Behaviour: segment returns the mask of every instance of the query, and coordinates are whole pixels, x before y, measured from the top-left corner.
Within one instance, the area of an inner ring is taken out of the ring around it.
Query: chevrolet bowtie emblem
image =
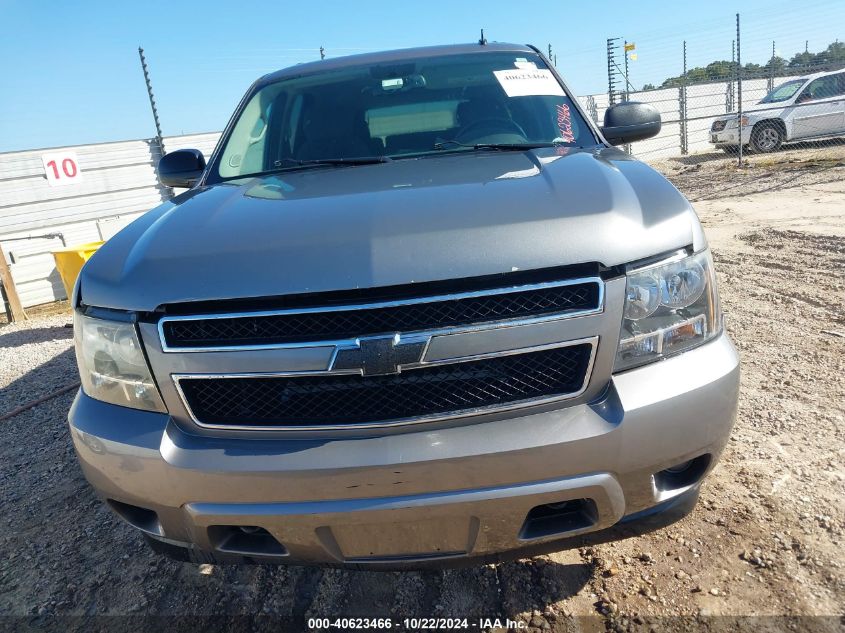
[[[358,339],[358,347],[340,348],[331,367],[332,371],[345,370],[360,370],[364,376],[371,376],[395,374],[400,372],[403,365],[413,364],[421,361],[426,342],[417,339],[411,342],[402,342],[397,334],[392,336],[371,337]]]

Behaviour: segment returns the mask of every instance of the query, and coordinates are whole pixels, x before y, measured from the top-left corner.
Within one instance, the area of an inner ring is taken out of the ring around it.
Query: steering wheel
[[[476,132],[475,137],[485,136],[477,133],[479,129],[486,129],[487,132],[494,133],[502,133],[513,132],[521,136],[525,139],[527,136],[523,128],[513,120],[501,117],[492,117],[474,121],[463,127],[455,137],[456,141],[462,142],[468,138],[472,132]]]

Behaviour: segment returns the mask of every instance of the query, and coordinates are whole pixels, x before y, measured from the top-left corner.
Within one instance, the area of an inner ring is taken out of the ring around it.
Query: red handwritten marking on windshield
[[[567,104],[556,105],[557,115],[557,122],[559,129],[561,138],[564,142],[571,143],[575,142],[572,126],[570,111]]]

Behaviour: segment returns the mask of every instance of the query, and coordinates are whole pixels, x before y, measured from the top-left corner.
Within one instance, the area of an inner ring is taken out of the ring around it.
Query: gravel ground
[[[743,167],[737,169],[737,155],[728,155],[721,151],[695,154],[678,158],[662,159],[651,164],[671,179],[692,202],[745,196],[841,180],[845,161],[845,139],[830,140],[789,145],[777,152],[769,154],[747,154],[743,156]]]
[[[666,169],[678,186],[700,202],[698,207],[713,245],[728,328],[742,355],[742,391],[736,428],[722,461],[704,485],[699,506],[680,522],[645,536],[500,565],[440,572],[383,573],[276,567],[194,566],[153,556],[136,533],[114,518],[89,489],[75,460],[65,420],[73,395],[65,394],[0,423],[0,499],[4,529],[0,536],[0,615],[27,616],[10,622],[60,623],[62,628],[90,630],[93,619],[54,620],[52,616],[112,614],[214,615],[277,614],[291,619],[299,630],[311,616],[441,616],[508,617],[533,630],[643,630],[669,628],[728,630],[741,623],[754,630],[843,630],[845,597],[844,519],[845,393],[845,168],[829,164],[822,170],[805,166],[797,183],[794,164],[755,165],[752,191],[730,198],[710,196],[731,173],[723,161]],[[66,312],[0,328],[0,414],[77,380]],[[789,178],[799,189],[768,191],[758,185],[760,174],[774,182]],[[740,621],[710,616],[760,616]],[[787,204],[790,195],[805,204]],[[792,616],[794,620],[761,616]]]

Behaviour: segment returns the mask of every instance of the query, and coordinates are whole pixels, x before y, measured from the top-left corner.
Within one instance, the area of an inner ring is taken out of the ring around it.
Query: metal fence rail
[[[630,100],[652,104],[660,113],[663,125],[661,132],[658,136],[632,145],[632,153],[645,160],[663,159],[717,151],[711,140],[711,125],[716,118],[736,112],[725,106],[732,89],[730,81],[690,86],[686,88],[686,100],[678,88],[630,92]],[[824,127],[820,119],[827,118],[817,101],[792,105],[787,108],[793,120],[803,120],[806,127],[801,138],[788,139],[787,143],[818,138],[820,148],[839,151],[843,144],[836,138],[845,138],[845,93],[841,97],[841,112],[833,111],[829,118],[841,117],[841,123],[836,126]],[[753,107],[753,113],[765,114],[768,119],[775,119],[785,108],[781,105],[756,105],[768,92],[769,78],[743,81],[742,93],[747,115],[749,106]],[[586,110],[593,109],[600,123],[608,106],[607,95],[597,94],[578,98]],[[774,77],[775,85],[795,77],[791,76]]]
[[[632,145],[633,153],[650,162],[682,158],[684,163],[711,160],[714,154],[723,157],[722,149],[736,153],[737,164],[742,165],[743,153],[764,153],[785,147],[800,147],[824,157],[845,158],[841,139],[845,137],[845,43],[838,41],[818,41],[804,40],[804,51],[778,50],[778,35],[793,43],[796,33],[813,36],[821,30],[814,26],[841,22],[841,9],[831,5],[812,12],[796,6],[790,14],[754,15],[741,19],[739,14],[716,18],[680,42],[678,34],[665,31],[661,37],[640,39],[636,47],[626,38],[607,39],[608,73],[617,76],[608,78],[608,93],[581,97],[582,102],[599,122],[609,104],[627,99],[651,104],[661,112],[663,129],[658,137]],[[761,105],[762,99],[788,81],[795,85],[794,95],[787,90],[778,94],[778,101]],[[742,130],[742,136],[733,138],[712,126],[715,119],[731,117],[727,132]],[[640,91],[628,88],[642,78],[658,79],[659,87],[647,83]],[[690,54],[694,52],[697,66],[690,69]],[[636,54],[640,60],[627,63]]]

